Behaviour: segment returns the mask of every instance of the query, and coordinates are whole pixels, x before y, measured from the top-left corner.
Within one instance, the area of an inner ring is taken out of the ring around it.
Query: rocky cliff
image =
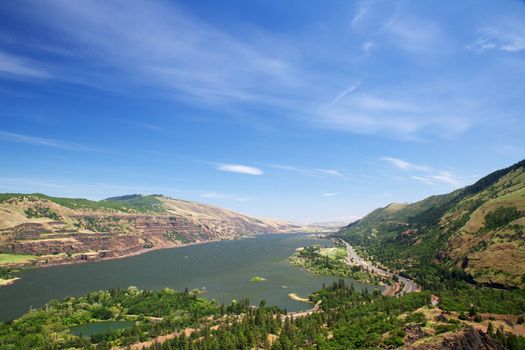
[[[214,240],[226,240],[254,234],[314,231],[322,231],[321,227],[309,227],[271,220],[262,220],[228,210],[198,203],[178,200],[158,195],[147,196],[135,195],[112,198],[97,202],[80,199],[56,198],[37,194],[33,195],[5,194],[0,196],[0,253],[33,255],[36,259],[24,260],[24,264],[34,264],[38,265],[77,262],[130,255],[153,249],[171,247]]]

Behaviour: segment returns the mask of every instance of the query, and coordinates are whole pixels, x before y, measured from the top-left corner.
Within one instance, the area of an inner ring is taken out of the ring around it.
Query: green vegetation
[[[384,297],[377,291],[369,293],[365,290],[358,292],[341,280],[322,289],[311,296],[313,302],[321,302],[321,312],[297,318],[287,317],[286,313],[263,302],[255,309],[246,299],[226,306],[198,297],[188,291],[178,292],[168,289],[157,291],[140,291],[133,287],[124,290],[116,289],[91,293],[85,296],[67,298],[62,301],[51,301],[41,309],[31,311],[13,322],[0,324],[0,349],[46,349],[109,349],[113,346],[124,346],[173,333],[172,338],[161,344],[148,348],[152,350],[177,349],[192,350],[245,349],[260,348],[276,350],[307,349],[387,349],[403,345],[407,327],[430,327],[437,334],[453,331],[462,327],[462,321],[455,320],[435,322],[431,319],[427,319],[421,308],[429,310],[430,292],[411,293],[401,297]],[[440,294],[445,311],[463,312],[466,319],[474,317],[479,312],[523,312],[525,305],[525,294],[520,291],[499,291],[472,288],[460,293],[444,292]],[[86,337],[71,334],[70,329],[78,325],[109,320],[125,320],[134,321],[131,329],[113,329]],[[507,345],[511,349],[524,349],[511,344],[523,344],[524,339],[503,333],[497,336],[493,327],[494,337]],[[184,334],[183,329],[192,334]]]
[[[520,314],[525,313],[525,290],[516,289],[512,290],[502,290],[487,288],[460,288],[453,290],[443,290],[436,293],[441,298],[440,306],[443,310],[450,311],[455,311],[472,312],[472,305],[476,305],[476,311],[483,313],[514,314]]]
[[[53,211],[48,207],[30,207],[32,208],[27,208],[24,212],[28,218],[35,218],[46,217],[55,220],[60,220],[60,215],[57,213]]]
[[[109,198],[98,202],[104,205],[119,205],[125,207],[134,209],[141,212],[145,212],[149,211],[160,212],[164,211],[162,204],[162,202],[158,199],[159,195],[145,195],[136,194],[130,195]]]
[[[501,286],[514,287],[525,286],[525,280],[519,277],[525,273],[525,261],[514,261],[515,257],[522,256],[523,225],[510,223],[523,216],[525,179],[525,160],[510,167],[493,173],[473,184],[445,195],[433,196],[416,203],[404,206],[391,206],[375,210],[364,218],[347,226],[335,235],[349,242],[370,260],[378,262],[413,279],[425,289],[455,288],[466,283],[491,283],[496,280]],[[503,254],[498,245],[506,244],[507,254]],[[476,264],[468,264],[471,255]]]
[[[345,259],[347,255],[346,248],[342,247],[322,247],[318,245],[314,245],[299,249],[289,258],[290,262],[294,265],[303,267],[316,274],[329,276],[344,277],[349,277],[360,281],[364,281],[377,284],[381,282],[380,278],[366,272],[359,266],[351,266],[346,263]]]
[[[267,280],[266,278],[258,276],[255,276],[251,278],[250,281],[251,282],[255,283],[259,283]]]
[[[14,277],[12,274],[12,270],[8,268],[2,267],[0,267],[0,281],[3,280],[8,280],[14,278]]]
[[[488,213],[485,217],[485,229],[490,230],[499,228],[507,225],[513,221],[525,215],[514,207],[498,207],[495,211]]]
[[[53,197],[38,193],[30,194],[4,193],[0,195],[0,202],[19,197],[42,199],[47,200],[65,207],[73,209],[106,210],[129,212],[163,212],[164,209],[158,195],[131,195],[119,197],[114,197],[99,201],[95,201],[79,198],[69,198]]]
[[[498,328],[495,332],[493,326],[492,328],[490,323],[488,328],[487,333],[491,336],[497,341],[504,346],[505,349],[514,350],[520,350],[525,349],[525,337],[516,336],[515,334],[505,332],[503,328]]]
[[[35,257],[31,255],[19,254],[14,254],[0,253],[0,265],[6,265],[14,263],[22,263],[30,261],[35,259]]]
[[[195,239],[188,236],[175,231],[170,231],[165,233],[164,232],[164,237],[172,241],[177,241],[183,244],[186,244],[195,242]]]
[[[0,324],[0,349],[39,349],[90,348],[89,343],[125,345],[150,338],[182,328],[194,326],[198,324],[200,320],[206,317],[219,314],[222,308],[214,302],[204,299],[199,299],[187,292],[178,292],[167,289],[158,292],[148,291],[140,291],[132,286],[126,290],[113,289],[91,293],[82,297],[70,297],[60,301],[51,301],[44,308],[31,311],[16,321],[6,324]],[[70,327],[91,322],[124,319],[135,320],[135,326],[131,329],[110,331],[102,334],[93,335],[89,338],[81,338],[70,333]],[[151,317],[161,318],[159,322]]]

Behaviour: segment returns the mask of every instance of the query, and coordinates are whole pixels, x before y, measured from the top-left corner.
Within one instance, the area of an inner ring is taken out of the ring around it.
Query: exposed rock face
[[[411,344],[418,340],[427,336],[428,336],[428,334],[422,330],[421,325],[409,325],[405,326],[404,330],[406,334],[404,341],[405,341],[405,344]]]
[[[482,332],[471,327],[468,327],[458,332],[443,335],[442,337],[438,337],[435,341],[417,345],[411,345],[403,347],[402,349],[419,350],[505,350],[504,346],[497,342],[490,336]]]
[[[45,198],[27,195],[19,195],[0,203],[0,252],[34,255],[39,257],[30,263],[37,265],[87,261],[133,254],[152,249],[163,248],[213,240],[227,240],[253,234],[303,231],[305,227],[277,221],[261,220],[231,211],[198,203],[176,200],[164,197],[147,197],[155,203],[151,211],[147,208],[142,211],[128,208],[126,204],[115,205],[113,201],[105,207],[97,208],[98,202],[89,202],[93,208],[82,207],[75,209],[65,207]],[[73,206],[77,204],[73,199],[69,205]],[[136,200],[141,197],[130,196]]]

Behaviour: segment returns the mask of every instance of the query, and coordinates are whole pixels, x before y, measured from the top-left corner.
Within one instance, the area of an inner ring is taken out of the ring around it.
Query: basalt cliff
[[[40,194],[0,194],[0,253],[19,255],[27,255],[22,259],[13,259],[12,265],[45,265],[88,261],[132,255],[154,249],[173,247],[187,244],[218,240],[227,240],[264,233],[309,232],[321,232],[325,228],[299,225],[280,221],[258,219],[225,209],[194,202],[174,199],[160,195],[131,195],[111,198],[100,201],[51,197]]]

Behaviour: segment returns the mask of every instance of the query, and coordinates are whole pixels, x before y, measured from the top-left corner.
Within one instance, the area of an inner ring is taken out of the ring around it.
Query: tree
[[[491,336],[494,336],[494,326],[492,322],[489,322],[487,329],[487,332],[486,333]]]

